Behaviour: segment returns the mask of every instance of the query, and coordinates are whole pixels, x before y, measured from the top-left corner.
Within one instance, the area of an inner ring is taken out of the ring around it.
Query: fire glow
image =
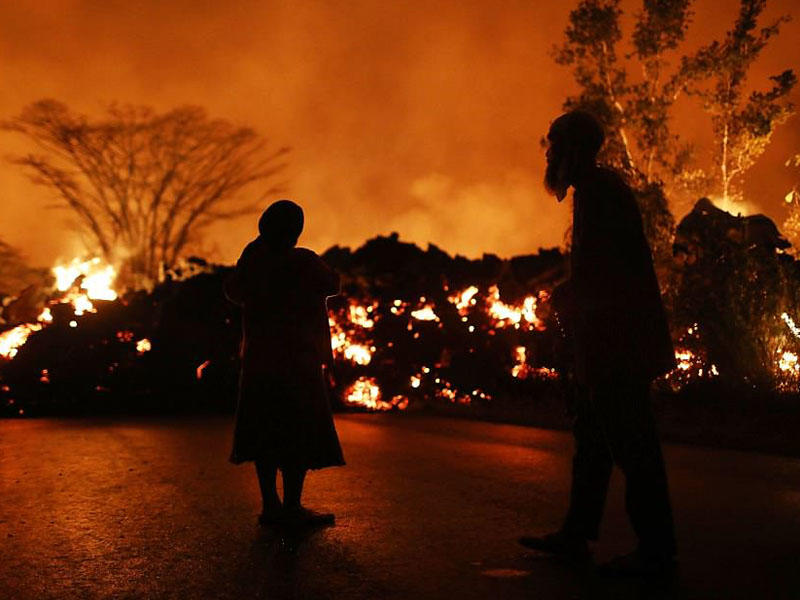
[[[560,378],[557,370],[536,361],[548,355],[537,345],[537,336],[547,328],[536,310],[550,299],[546,291],[541,291],[512,299],[503,298],[497,284],[482,288],[474,284],[453,291],[445,284],[443,289],[412,299],[340,298],[329,312],[332,352],[337,362],[346,364],[343,399],[346,405],[373,411],[405,410],[411,402],[437,399],[452,404],[467,405],[477,401],[492,401],[492,394],[503,393],[490,387],[490,393],[477,388],[450,366],[450,360],[455,353],[469,354],[478,346],[485,352],[503,343],[504,369],[509,381],[536,383]],[[113,287],[115,270],[97,258],[54,266],[55,285],[51,296],[34,322],[21,324],[0,334],[0,358],[12,360],[31,335],[57,322],[77,328],[82,322],[77,318],[96,311],[95,302],[119,298]],[[720,376],[717,367],[708,361],[697,324],[687,329],[676,344],[676,369],[665,379],[676,390],[691,382]],[[775,356],[774,369],[781,374],[785,389],[793,389],[800,377],[800,361],[797,354],[783,346]],[[128,329],[116,333],[116,342],[128,344],[139,357],[152,350],[151,340]],[[786,312],[779,316],[787,328],[786,341],[800,337],[800,329]],[[444,344],[443,349],[422,360],[416,357],[434,342]],[[196,379],[203,379],[208,360],[196,368]],[[63,305],[69,305],[71,312],[64,313]]]
[[[13,359],[17,354],[21,346],[25,344],[30,334],[43,328],[41,324],[22,324],[0,334],[0,356],[7,359]]]
[[[25,344],[31,334],[54,322],[51,307],[57,304],[67,304],[71,305],[74,316],[81,316],[89,312],[97,312],[92,300],[112,301],[118,299],[118,293],[112,288],[117,273],[113,266],[103,263],[99,257],[86,260],[76,258],[66,264],[58,264],[51,269],[55,279],[53,295],[38,316],[36,323],[24,323],[0,334],[0,357],[11,360],[18,354],[19,348]],[[71,320],[70,327],[77,327],[77,321]]]
[[[374,378],[360,377],[349,386],[346,391],[344,397],[347,404],[366,408],[370,410],[379,411],[388,411],[393,409],[404,410],[407,408],[409,402],[407,398],[397,395],[389,401],[382,400],[382,392]]]

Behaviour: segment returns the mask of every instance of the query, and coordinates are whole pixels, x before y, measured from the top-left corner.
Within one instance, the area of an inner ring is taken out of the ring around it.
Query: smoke
[[[560,246],[570,216],[568,207],[557,206],[554,199],[544,194],[541,183],[525,173],[520,172],[507,175],[499,181],[459,185],[451,178],[438,172],[413,180],[409,190],[410,204],[391,217],[385,227],[386,231],[411,232],[449,252],[472,256],[481,255],[476,250],[503,249],[503,256],[533,252],[539,247]]]
[[[572,3],[511,0],[501,3],[458,0],[395,2],[314,0],[281,3],[244,0],[216,3],[185,0],[140,2],[61,0],[47,3],[0,3],[0,78],[5,84],[0,100],[0,119],[10,117],[36,98],[53,97],[81,111],[97,114],[108,100],[144,104],[163,110],[186,103],[204,105],[211,115],[254,126],[274,146],[292,146],[286,196],[303,205],[308,221],[301,243],[320,251],[333,244],[358,245],[377,234],[397,230],[404,239],[474,256],[490,251],[504,256],[561,243],[567,212],[545,195],[541,182],[545,159],[537,143],[573,88],[570,74],[553,63],[549,50],[561,37]],[[75,235],[65,224],[62,212],[44,212],[53,195],[29,183],[15,166],[0,162],[0,238],[22,249],[34,264],[50,265],[78,244]],[[764,209],[778,213],[791,175],[782,162],[800,141],[795,122],[781,132],[751,178],[760,188],[747,197],[768,197]],[[209,229],[201,247],[217,260],[232,261],[255,233],[257,215]],[[800,61],[796,24],[789,24],[770,48],[754,81]],[[693,36],[700,41],[711,23],[720,26],[718,2],[699,0]],[[23,150],[15,136],[1,134],[2,156]],[[791,12],[794,0],[775,0],[770,12]],[[640,8],[638,0],[624,1],[628,14]],[[725,15],[735,6],[735,0],[725,0]]]

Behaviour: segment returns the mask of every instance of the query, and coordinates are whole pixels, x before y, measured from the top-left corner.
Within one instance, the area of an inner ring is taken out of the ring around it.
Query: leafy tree
[[[583,108],[593,113],[604,123],[609,139],[600,160],[625,172],[636,191],[651,244],[655,249],[668,247],[673,228],[665,193],[671,197],[708,195],[717,187],[724,198],[739,190],[743,175],[768,146],[774,129],[791,114],[792,108],[786,97],[797,81],[792,69],[771,77],[772,89],[747,94],[744,87],[750,66],[788,17],[782,17],[758,30],[758,21],[767,0],[740,0],[739,16],[723,41],[713,41],[690,56],[682,56],[672,68],[669,54],[680,49],[692,17],[691,0],[645,0],[635,17],[630,54],[621,55],[619,47],[622,40],[620,0],[580,0],[570,14],[564,42],[553,50],[556,62],[571,68],[580,93],[566,99],[564,109]],[[676,134],[670,124],[673,106],[683,92],[700,99],[710,117],[715,136],[714,169],[699,166],[697,149]],[[653,186],[661,186],[661,199]]]
[[[677,137],[671,133],[669,126],[670,111],[681,91],[679,73],[669,74],[669,63],[665,55],[670,51],[675,50],[684,39],[691,17],[690,0],[644,0],[642,12],[638,13],[632,38],[635,54],[641,66],[642,80],[630,86],[626,108],[629,118],[635,126],[637,148],[642,156],[641,169],[647,182],[652,184],[658,177],[656,166],[673,170],[681,150],[686,153],[686,147],[678,148]]]
[[[622,13],[619,0],[581,0],[570,14],[564,43],[553,50],[556,63],[572,67],[573,75],[580,88],[579,95],[566,98],[565,109],[582,108],[590,111],[602,121],[610,137],[601,160],[625,171],[641,185],[653,184],[663,180],[667,171],[672,172],[679,152],[677,137],[671,134],[669,126],[670,109],[682,91],[678,69],[671,73],[666,55],[677,47],[683,40],[691,18],[690,0],[644,0],[642,10],[637,14],[632,38],[633,52],[619,59],[617,47],[622,38],[620,19]],[[635,59],[642,75],[634,81],[629,72],[629,64],[626,59]]]
[[[599,160],[626,173],[636,192],[647,235],[662,276],[670,259],[674,223],[662,185],[663,178],[676,170],[675,165],[680,158],[686,156],[687,150],[678,148],[677,138],[669,130],[670,109],[682,90],[677,78],[678,72],[670,73],[666,54],[677,47],[683,39],[691,17],[690,0],[645,0],[641,11],[637,15],[632,41],[634,53],[620,58],[617,47],[622,38],[620,19],[622,13],[619,0],[581,0],[570,14],[564,43],[553,50],[556,63],[571,67],[580,94],[566,98],[564,110],[579,108],[587,110],[600,118],[609,137]],[[636,59],[642,76],[635,81],[629,74],[627,59]]]
[[[723,198],[740,197],[742,176],[765,150],[777,125],[785,121],[792,113],[792,106],[787,97],[798,80],[791,68],[771,77],[772,87],[766,91],[754,91],[747,96],[745,86],[749,69],[772,37],[778,34],[781,26],[789,20],[788,16],[780,17],[765,27],[759,28],[758,21],[766,5],[766,0],[741,0],[739,13],[732,29],[727,32],[723,41],[714,41],[682,60],[681,71],[687,92],[702,99],[705,110],[710,114],[715,138],[714,162],[716,173],[712,178]]]
[[[125,283],[140,285],[156,281],[161,267],[171,267],[208,224],[258,211],[264,196],[278,193],[278,186],[269,186],[257,199],[243,200],[241,191],[252,184],[272,180],[281,171],[286,148],[265,153],[265,142],[254,130],[209,117],[202,108],[185,106],[161,114],[142,106],[110,106],[103,117],[89,118],[54,100],[41,100],[26,107],[16,118],[2,124],[2,128],[22,134],[34,142],[40,152],[15,157],[13,162],[27,168],[33,181],[55,191],[59,206],[68,208],[89,249],[113,263],[122,264]]]
[[[792,244],[796,252],[800,245],[800,193],[796,184],[785,196],[785,200],[788,210],[788,216],[783,224],[782,229],[788,239]],[[795,168],[800,167],[800,154],[791,157],[786,161],[785,166],[789,167],[794,166]]]
[[[627,74],[617,55],[617,45],[622,37],[619,21],[622,11],[619,6],[621,0],[581,0],[569,16],[569,23],[565,31],[565,42],[554,49],[553,54],[558,64],[572,67],[574,77],[580,89],[580,94],[566,98],[564,105],[565,110],[581,108],[589,111],[599,118],[609,134],[601,159],[628,172],[635,168],[624,103],[627,86]]]

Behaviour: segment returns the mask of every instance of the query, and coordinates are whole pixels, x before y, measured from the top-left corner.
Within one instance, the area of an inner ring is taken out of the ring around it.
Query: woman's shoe
[[[279,527],[282,523],[284,519],[284,510],[282,506],[279,505],[270,509],[262,509],[262,513],[258,517],[258,524],[262,527]]]
[[[332,513],[322,513],[303,507],[285,509],[284,514],[285,523],[296,526],[313,528],[331,526],[335,525],[335,515]]]
[[[276,527],[280,526],[282,522],[282,517],[278,514],[267,514],[263,513],[258,516],[258,522],[259,526],[266,527]]]

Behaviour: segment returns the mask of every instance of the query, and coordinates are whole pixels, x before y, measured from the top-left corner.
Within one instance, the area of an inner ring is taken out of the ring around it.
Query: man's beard
[[[548,161],[547,164],[544,179],[544,184],[547,191],[556,197],[559,202],[566,197],[569,186],[566,175],[566,170],[563,159],[560,161]]]

